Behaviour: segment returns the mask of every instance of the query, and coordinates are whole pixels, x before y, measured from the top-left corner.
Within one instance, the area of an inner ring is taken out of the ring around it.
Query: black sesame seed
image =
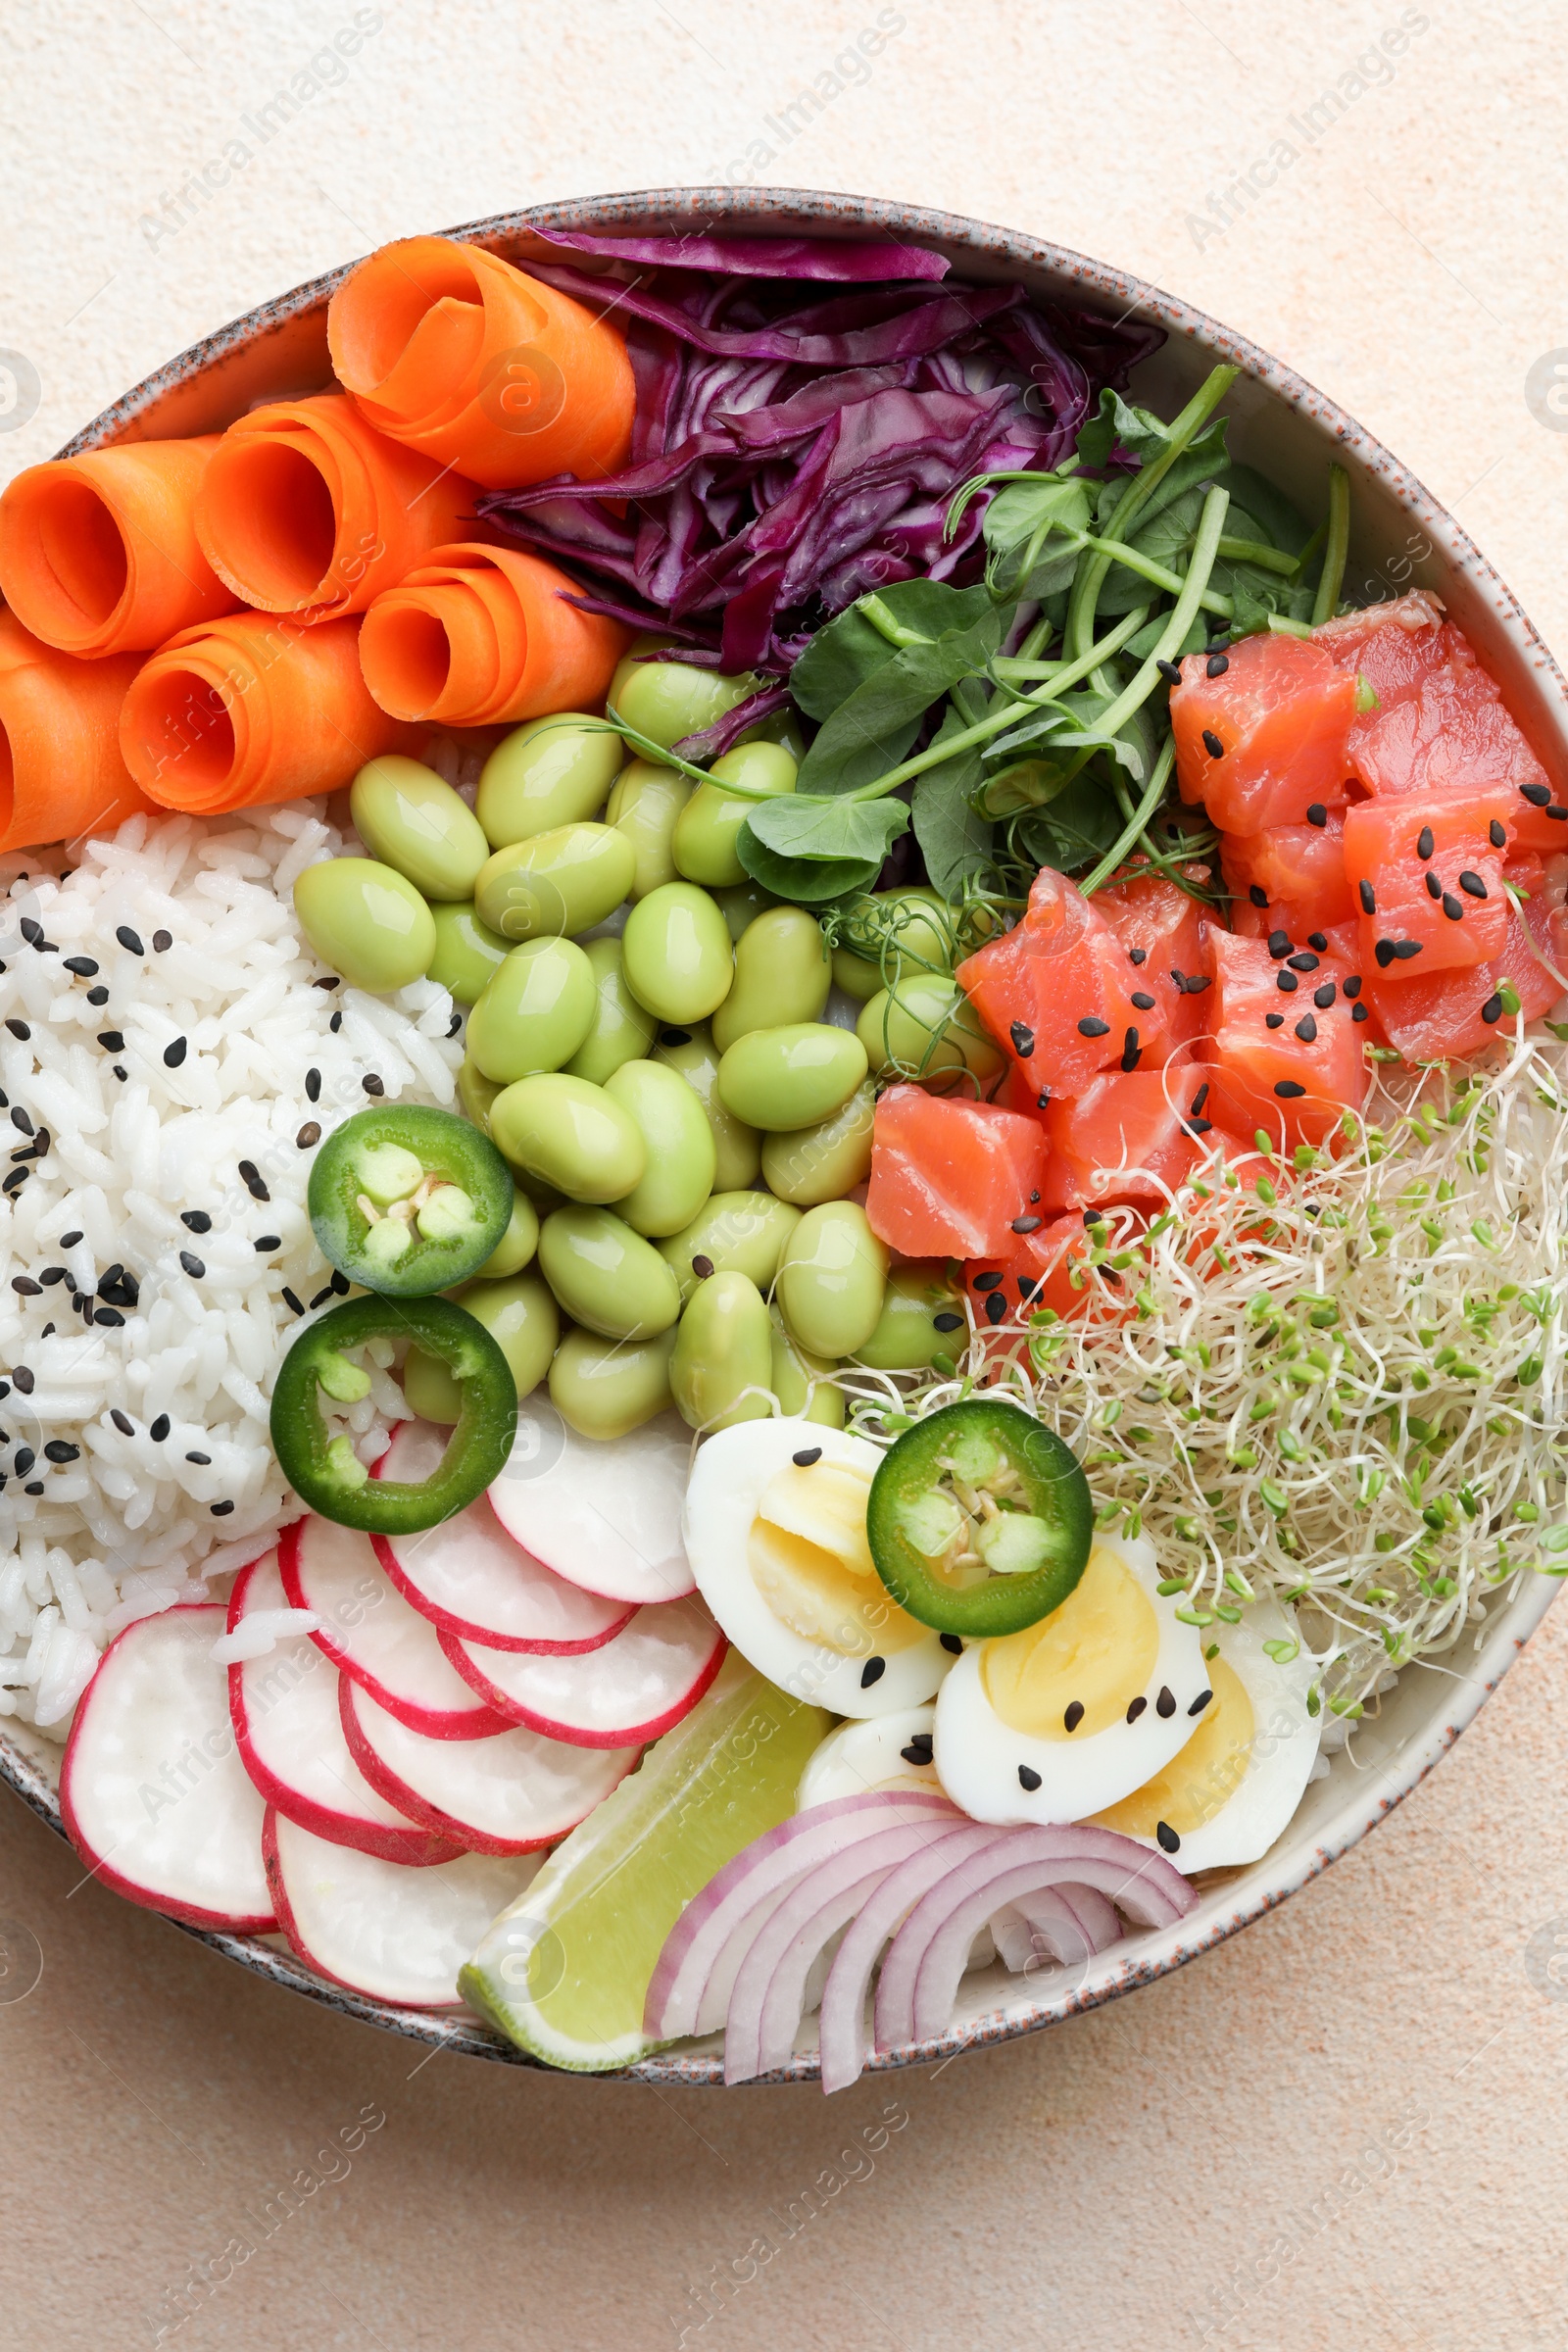
[[[1198,1694],[1187,1710],[1190,1717],[1198,1717],[1213,1698],[1212,1689],[1205,1689]]]
[[[1082,1213],[1082,1221],[1086,1228],[1104,1221],[1104,1211],[1098,1207],[1086,1207]]]
[[[1020,1765],[1017,1769],[1017,1776],[1020,1787],[1027,1792],[1034,1793],[1041,1786],[1041,1775],[1034,1769],[1026,1765]]]
[[[321,1089],[321,1075],[319,1069],[313,1067],[307,1071],[305,1082],[305,1090],[309,1101],[313,1103],[318,1101]]]
[[[34,1376],[30,1368],[24,1365],[19,1365],[13,1369],[11,1380],[17,1391],[25,1396],[29,1396],[33,1393],[35,1385]]]
[[[192,1232],[199,1235],[204,1235],[212,1229],[212,1218],[207,1212],[199,1211],[181,1212],[180,1221]]]
[[[1133,992],[1130,1000],[1134,1007],[1141,1011],[1150,1011],[1155,1007],[1156,1001],[1154,997],[1143,991]]]
[[[195,1280],[204,1278],[206,1271],[205,1262],[190,1251],[182,1250],[179,1254],[179,1262],[184,1271]]]
[[[39,1280],[46,1288],[70,1279],[68,1269],[62,1265],[51,1265],[42,1269]]]
[[[330,1285],[325,1285],[313,1296],[310,1302],[310,1311],[314,1311],[327,1301],[333,1295]],[[287,1298],[292,1295],[286,1291],[282,1294]]]
[[[463,1013],[459,1010],[454,1010],[450,1018],[447,1032],[447,1036],[449,1040],[457,1037],[463,1026]]]
[[[1182,984],[1184,993],[1191,995],[1198,995],[1206,991],[1211,984],[1210,976],[1205,974],[1200,975],[1188,975]]]
[[[1307,945],[1320,955],[1327,952],[1329,943],[1326,935],[1318,930],[1307,934]]]
[[[714,1261],[704,1253],[698,1253],[690,1260],[692,1271],[699,1281],[706,1281],[715,1273]]]
[[[999,1271],[987,1271],[973,1277],[973,1289],[983,1294],[997,1289],[1003,1281],[1003,1274]]]
[[[204,1452],[196,1451],[188,1451],[185,1456],[186,1461],[197,1466],[211,1466],[212,1457]]]
[[[1155,1711],[1160,1718],[1167,1719],[1174,1715],[1176,1704],[1174,1696],[1168,1687],[1162,1686],[1155,1699]]]
[[[1364,879],[1358,883],[1358,894],[1361,909],[1368,915],[1374,914],[1376,910],[1375,894],[1371,882]]]
[[[83,978],[93,978],[98,972],[100,967],[97,961],[90,956],[74,956],[65,959],[63,967]]]
[[[956,1655],[962,1654],[963,1644],[960,1637],[950,1633],[944,1633],[939,1637],[940,1644],[946,1651]]]
[[[1146,1695],[1139,1694],[1130,1701],[1126,1710],[1125,1720],[1130,1724],[1136,1722],[1147,1709],[1149,1703]]]
[[[43,1447],[44,1456],[55,1465],[62,1465],[79,1458],[80,1448],[73,1443],[63,1440],[50,1440]]]
[[[18,1295],[29,1297],[41,1295],[41,1286],[29,1277],[20,1276],[12,1278],[11,1287]]]
[[[165,929],[160,929],[154,933],[152,943],[154,951],[161,954],[171,949],[173,943],[172,933]]]
[[[0,1185],[0,1191],[8,1195],[13,1195],[21,1189],[32,1172],[29,1166],[16,1166]]]
[[[1430,869],[1424,876],[1425,887],[1429,896],[1435,901],[1441,900],[1444,894],[1440,877]]]
[[[1464,910],[1463,901],[1453,893],[1444,893],[1441,901],[1444,912],[1446,918],[1452,921],[1463,920]]]
[[[1210,759],[1217,760],[1225,756],[1225,745],[1212,729],[1204,729],[1202,736],[1203,745]]]
[[[1378,941],[1375,946],[1375,956],[1380,968],[1387,969],[1395,958],[1395,942],[1386,939]]]
[[[34,1132],[34,1124],[28,1112],[22,1105],[13,1105],[10,1109],[11,1122],[17,1130],[25,1136],[31,1136]]]
[[[32,1468],[36,1459],[36,1455],[32,1447],[23,1446],[18,1449],[14,1459],[13,1468],[16,1475],[24,1478]]]
[[[1309,1044],[1315,1042],[1318,1033],[1315,1019],[1312,1014],[1307,1014],[1296,1023],[1295,1034],[1298,1040]]]
[[[985,1310],[988,1321],[995,1326],[1004,1319],[1007,1310],[1005,1299],[999,1290],[991,1294],[986,1299]]]
[[[1337,992],[1336,985],[1332,980],[1321,985],[1313,992],[1313,1004],[1320,1010],[1329,1008],[1335,1004]]]
[[[1356,1002],[1351,1008],[1351,1017],[1353,1022],[1363,1022],[1369,1019],[1370,1015],[1369,1008],[1364,1003]]]
[[[1141,1054],[1138,1030],[1130,1026],[1125,1032],[1123,1049],[1120,1065],[1124,1072],[1131,1072],[1136,1066]]]
[[[117,1407],[110,1410],[110,1418],[116,1429],[124,1436],[129,1437],[134,1435],[134,1425],[123,1411]]]
[[[128,1074],[124,1066],[117,1063],[112,1066],[112,1073],[120,1082],[127,1082]]]
[[[914,1767],[930,1766],[933,1759],[933,1736],[929,1734],[914,1735],[907,1745],[900,1750],[901,1757]]]
[[[1486,900],[1489,895],[1488,887],[1484,879],[1472,870],[1466,869],[1461,871],[1458,877],[1459,888],[1467,895],[1478,900]]]
[[[1064,1729],[1070,1734],[1075,1731],[1084,1716],[1085,1710],[1083,1702],[1075,1700],[1067,1705],[1063,1717]]]
[[[321,1129],[317,1121],[308,1121],[300,1128],[296,1137],[297,1149],[308,1150],[313,1148],[320,1141]]]
[[[269,1234],[258,1238],[253,1244],[254,1250],[259,1254],[267,1254],[282,1247],[281,1236]]]
[[[128,952],[139,956],[145,953],[141,939],[134,930],[127,925],[117,926],[116,937],[119,943]]]
[[[61,1236],[58,1246],[68,1250],[74,1248],[83,1240],[84,1236],[80,1230],[74,1230]]]
[[[1223,675],[1229,667],[1228,657],[1222,653],[1216,653],[1209,658],[1206,664],[1206,674],[1210,679]]]
[[[1045,1277],[1032,1278],[1027,1276],[1019,1275],[1014,1278],[1021,1300],[1029,1304],[1045,1287]]]
[[[1435,839],[1431,826],[1424,826],[1419,834],[1416,846],[1417,856],[1424,860],[1428,860],[1433,857],[1435,850]]]
[[[1276,985],[1278,992],[1292,994],[1297,993],[1299,987],[1298,977],[1287,968],[1277,972]]]
[[[253,1161],[246,1159],[238,1162],[237,1171],[253,1199],[260,1202],[270,1202],[270,1196],[267,1185]]]
[[[1029,1205],[1035,1205],[1039,1203],[1041,1197],[1039,1190],[1033,1190],[1029,1195]]]
[[[867,1658],[862,1668],[860,1678],[860,1688],[869,1689],[881,1680],[886,1670],[886,1660],[878,1655]]]
[[[1279,961],[1289,956],[1293,944],[1287,932],[1278,928],[1270,933],[1267,940],[1267,947],[1272,957]]]
[[[1301,1083],[1292,1080],[1282,1080],[1276,1082],[1273,1090],[1277,1097],[1287,1100],[1300,1099],[1305,1095],[1306,1089]]]
[[[339,1270],[335,1270],[330,1278],[329,1288],[338,1296],[346,1296],[351,1286],[349,1278]]]
[[[793,1453],[791,1459],[796,1466],[808,1467],[816,1463],[821,1457],[823,1448],[819,1446],[801,1449]]]
[[[341,977],[334,975],[323,975],[314,980],[313,985],[318,989],[329,992],[339,988],[342,984]]]
[[[1204,1082],[1198,1090],[1190,1107],[1190,1115],[1197,1117],[1203,1109],[1209,1095],[1210,1087],[1208,1082]]]
[[[384,1083],[378,1074],[371,1072],[364,1075],[361,1082],[364,1090],[368,1095],[376,1098],[384,1097]]]
[[[163,1060],[166,1067],[172,1069],[180,1067],[186,1059],[188,1049],[188,1040],[181,1036],[175,1038],[163,1052]]]
[[[1422,943],[1409,939],[1402,939],[1393,944],[1392,954],[1396,960],[1406,961],[1422,953]],[[1462,913],[1462,907],[1458,910]]]
[[[684,1029],[671,1026],[662,1028],[659,1035],[659,1042],[667,1047],[678,1047],[691,1041],[691,1033]]]
[[[1307,822],[1315,828],[1322,829],[1327,825],[1327,809],[1323,804],[1313,803],[1308,806],[1305,812]]]
[[[171,1428],[170,1416],[161,1413],[150,1425],[148,1433],[150,1439],[156,1443],[162,1443],[168,1438]]]
[[[1494,848],[1501,850],[1506,846],[1507,837],[1505,829],[1499,820],[1492,819],[1489,825],[1489,841]]]
[[[1175,685],[1180,684],[1182,672],[1178,663],[1162,657],[1155,662],[1158,671],[1168,684]]]
[[[1347,999],[1353,1000],[1359,996],[1362,986],[1361,976],[1357,974],[1352,974],[1346,979],[1343,985],[1345,995]]]
[[[9,1032],[21,1042],[28,1042],[30,1038],[30,1029],[25,1022],[18,1018],[7,1018],[5,1025]]]
[[[97,1041],[102,1048],[112,1053],[122,1052],[124,1048],[124,1041],[122,1033],[117,1030],[107,1030],[97,1034]]]
[[[281,1293],[282,1298],[291,1310],[298,1315],[304,1314],[306,1310],[298,1296],[291,1288],[284,1286]]]
[[[123,1327],[124,1315],[111,1307],[100,1306],[93,1312],[92,1319],[95,1324],[107,1327]]]
[[[1089,1039],[1097,1039],[1109,1034],[1109,1023],[1095,1016],[1086,1016],[1078,1021],[1077,1026],[1080,1034]]]
[[[1299,973],[1306,973],[1319,968],[1319,959],[1317,956],[1309,953],[1299,953],[1288,957],[1288,967]]]
[[[1480,1017],[1485,1024],[1493,1025],[1500,1018],[1503,1008],[1501,994],[1493,994],[1484,1004],[1480,1009]]]
[[[210,1506],[211,1516],[223,1516],[231,1514],[235,1507],[233,1500],[222,1500]]]
[[[1020,1058],[1030,1058],[1035,1050],[1035,1035],[1032,1029],[1021,1021],[1014,1021],[1009,1029],[1014,1050]]]
[[[95,1008],[100,1008],[109,1002],[110,992],[107,987],[97,986],[87,992],[85,1002]]]
[[[1545,808],[1551,800],[1550,788],[1544,784],[1524,784],[1519,787],[1521,794],[1529,803],[1538,808]]]
[[[341,1031],[343,1016],[341,1010],[335,1010],[332,1014],[329,1021],[329,1031],[335,1035]]]
[[[1128,959],[1133,964],[1140,967],[1147,961],[1148,950],[1141,947],[1136,947],[1128,950]]]
[[[1173,1854],[1179,1850],[1181,1840],[1178,1833],[1161,1819],[1156,1825],[1156,1839],[1161,1849],[1168,1854]]]
[[[1049,1106],[1051,1100],[1050,1090],[1046,1088],[1037,1097],[1037,1108],[1044,1109]]]
[[[1024,1215],[1010,1222],[1010,1229],[1014,1234],[1025,1235],[1037,1231],[1044,1221],[1039,1215]]]
[[[1258,885],[1254,883],[1249,887],[1249,895],[1251,905],[1255,907],[1261,909],[1266,908],[1269,903],[1267,893]]]

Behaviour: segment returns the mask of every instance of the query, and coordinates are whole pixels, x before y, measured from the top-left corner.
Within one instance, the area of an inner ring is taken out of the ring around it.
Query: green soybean
[[[744,930],[735,948],[735,977],[729,994],[712,1017],[712,1040],[721,1054],[742,1036],[760,1028],[817,1021],[825,1006],[831,984],[831,964],[820,923],[803,908],[781,906],[760,914]]]
[[[756,690],[756,679],[749,672],[735,677],[678,662],[630,661],[623,662],[611,689],[610,703],[626,724],[665,749],[672,748],[679,740],[710,726]]]
[[[718,889],[712,894],[724,916],[732,941],[738,943],[741,936],[758,915],[778,905],[779,901],[748,876],[742,883]]]
[[[623,902],[635,873],[635,852],[628,838],[608,825],[580,822],[550,830],[497,851],[481,869],[474,892],[479,918],[510,941],[523,941],[537,936],[571,935],[597,926]]]
[[[519,1273],[529,1264],[536,1252],[539,1230],[539,1214],[529,1197],[514,1186],[513,1206],[507,1229],[491,1255],[478,1270],[478,1280],[499,1281]]]
[[[475,1062],[471,1054],[466,1054],[458,1073],[457,1084],[459,1099],[465,1113],[472,1123],[488,1136],[490,1130],[490,1112],[496,1099],[503,1090],[500,1083],[487,1078]]]
[[[426,976],[448,990],[456,1003],[468,1006],[476,1002],[513,944],[480,922],[472,902],[434,904],[431,908],[436,934],[436,948]]]
[[[749,1124],[772,1131],[785,1131],[816,1124],[840,1109],[867,1076],[867,1054],[857,1035],[825,1023],[808,1022],[755,1030],[742,1037],[721,1055],[716,1084],[725,1106]]]
[[[673,1271],[652,1245],[607,1207],[565,1206],[545,1219],[540,1231],[538,1264],[561,1305],[575,1323],[611,1339],[647,1339],[672,1326],[680,1312],[680,1292]]]
[[[437,947],[435,924],[428,906],[414,886],[390,865],[365,858],[338,858],[308,867],[295,881],[292,898],[301,926],[317,957],[351,985],[372,993],[392,993],[426,974]]]
[[[834,1359],[856,1354],[875,1331],[883,1309],[889,1252],[872,1231],[863,1208],[843,1200],[818,1205],[805,1213],[785,1247],[775,1291],[789,1334],[804,1349]]]
[[[467,1050],[483,1075],[505,1086],[541,1072],[558,1070],[580,1049],[592,1025],[598,999],[594,970],[585,951],[568,940],[554,937],[532,940],[511,951],[472,1008],[467,1027]]]
[[[712,1193],[717,1150],[701,1102],[678,1071],[650,1059],[628,1060],[605,1081],[605,1091],[632,1119],[643,1139],[647,1163],[642,1181],[616,1204],[619,1215],[637,1232],[646,1236],[666,1237],[685,1228]]]
[[[842,1429],[846,1418],[845,1393],[832,1381],[833,1363],[801,1349],[788,1334],[775,1305],[769,1309],[772,1329],[769,1384],[784,1415],[803,1418],[821,1425]]]
[[[647,1164],[642,1137],[626,1112],[600,1087],[562,1072],[526,1077],[503,1090],[490,1111],[490,1133],[502,1154],[526,1175],[554,1188],[572,1201],[602,1203],[621,1199],[641,1181]]]
[[[962,1304],[940,1260],[917,1260],[899,1266],[889,1277],[882,1311],[874,1331],[858,1351],[860,1362],[880,1371],[911,1371],[928,1367],[938,1353],[960,1354],[967,1337]],[[958,1316],[957,1326],[950,1331],[937,1328],[936,1317]]]
[[[867,1080],[832,1115],[815,1125],[788,1132],[768,1134],[763,1141],[761,1162],[763,1177],[773,1194],[805,1209],[846,1196],[869,1178],[874,1131],[875,1089]]]
[[[875,1071],[895,1067],[922,1077],[964,1068],[983,1083],[996,1076],[1003,1067],[1003,1055],[980,1024],[979,1016],[956,981],[925,975],[901,979],[896,996],[885,989],[867,1003],[857,1024],[857,1033]]]
[[[712,1133],[716,1154],[714,1189],[719,1194],[753,1187],[760,1169],[761,1141],[757,1130],[734,1117],[719,1101],[716,1089],[718,1057],[706,1023],[689,1030],[670,1028],[661,1032],[652,1056],[677,1071],[698,1097]]]
[[[949,905],[937,891],[925,886],[906,886],[859,897],[849,906],[845,940],[834,952],[834,979],[841,988],[863,1003],[904,974],[951,971],[955,944],[955,923]]]
[[[559,1341],[560,1317],[557,1302],[545,1281],[535,1272],[514,1279],[474,1282],[460,1294],[460,1304],[482,1324],[499,1345],[512,1370],[519,1400],[532,1392],[548,1372]],[[416,1348],[411,1349],[402,1373],[406,1399],[417,1417],[444,1424],[457,1422],[463,1402],[459,1386],[443,1363]]]
[[[754,803],[721,790],[724,782],[734,782],[772,796],[795,792],[798,764],[780,745],[765,743],[740,745],[713,762],[709,771],[710,781],[696,787],[675,823],[672,845],[675,866],[689,880],[714,886],[735,886],[745,881],[745,871],[737,852],[737,839]]]
[[[476,876],[490,854],[490,845],[476,816],[456,791],[433,770],[413,759],[389,754],[371,760],[360,769],[351,786],[350,807],[355,828],[372,855],[404,875],[428,901],[457,903],[471,900]]]
[[[771,1417],[771,1325],[767,1307],[757,1286],[741,1273],[716,1274],[699,1284],[682,1315],[670,1365],[670,1388],[678,1410],[692,1428],[712,1431],[753,1419]]]
[[[739,1190],[714,1193],[691,1223],[660,1244],[661,1253],[675,1271],[684,1300],[689,1298],[701,1277],[694,1261],[700,1261],[716,1273],[744,1273],[763,1295],[773,1286],[785,1249],[801,1220],[801,1211],[761,1191]]]
[[[672,1405],[668,1367],[677,1337],[674,1326],[642,1342],[612,1342],[586,1330],[573,1330],[563,1340],[550,1369],[549,1395],[565,1421],[582,1436],[609,1442],[625,1436]]]
[[[635,858],[634,878],[628,893],[634,901],[678,878],[671,848],[675,824],[693,789],[688,779],[676,770],[634,759],[616,780],[605,812],[606,821],[631,841]]]
[[[603,806],[624,757],[619,739],[583,713],[564,712],[530,721],[506,737],[490,756],[481,772],[475,815],[494,851],[594,816]]]
[[[602,1086],[622,1063],[646,1056],[658,1027],[653,1015],[635,1002],[625,984],[620,942],[610,937],[591,941],[584,950],[594,973],[597,993],[593,1020],[582,1044],[564,1066],[568,1073]]]
[[[687,880],[660,886],[631,908],[622,936],[623,969],[635,999],[662,1022],[685,1026],[708,1018],[726,998],[733,980],[733,951],[724,917],[710,895]]]
[[[621,697],[628,682],[644,664],[644,657],[664,652],[680,641],[666,633],[642,633],[636,637],[615,667],[607,698],[607,706],[619,710]]]

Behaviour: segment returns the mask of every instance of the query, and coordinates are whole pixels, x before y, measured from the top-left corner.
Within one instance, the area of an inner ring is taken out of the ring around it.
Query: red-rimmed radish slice
[[[311,1639],[303,1637],[278,1642],[265,1654],[228,1667],[229,1711],[242,1762],[260,1795],[281,1813],[322,1838],[413,1867],[448,1860],[465,1842],[417,1822],[371,1787],[357,1768],[344,1738],[338,1700],[339,1673]],[[248,1612],[288,1607],[275,1553],[270,1553],[242,1572],[229,1598],[227,1624],[232,1632]]]
[[[455,1742],[428,1740],[400,1723],[344,1677],[340,1690],[341,1718],[350,1750],[368,1782],[406,1814],[475,1852],[515,1855],[557,1842],[603,1800],[631,1768],[639,1751],[630,1746],[608,1749],[567,1745],[519,1727],[481,1740]]]
[[[454,1669],[435,1628],[408,1602],[381,1569],[368,1536],[309,1515],[282,1532],[277,1549],[284,1591],[293,1606],[313,1610],[322,1621],[311,1638],[332,1662],[403,1722],[432,1738],[465,1739],[487,1736],[507,1727],[507,1720]]]
[[[213,1644],[226,1630],[221,1603],[175,1607],[131,1623],[106,1650],[77,1707],[61,1771],[60,1799],[68,1835],[95,1878],[128,1899],[202,1929],[263,1934],[276,1925],[262,1857],[263,1806],[239,1757],[228,1714],[225,1670],[212,1658]]]
[[[696,1589],[680,1532],[691,1451],[691,1432],[676,1414],[664,1414],[612,1443],[585,1439],[571,1429],[546,1397],[534,1394],[519,1407],[517,1443],[506,1468],[488,1491],[498,1520],[522,1546],[557,1573],[591,1592],[641,1605],[680,1598]]]
[[[364,1995],[413,2009],[448,2008],[462,2004],[456,1977],[496,1916],[523,1891],[539,1866],[539,1857],[464,1853],[446,1862],[415,1870],[316,1837],[269,1807],[262,1844],[279,1925],[299,1958],[319,1974]]]
[[[632,1603],[606,1598],[554,1572],[509,1534],[483,1495],[464,1511],[430,1529],[405,1536],[372,1539],[377,1560],[404,1597],[441,1632],[500,1648],[549,1655],[587,1654],[614,1637],[629,1619]],[[416,1483],[431,1474],[445,1448],[448,1433],[418,1422],[401,1424],[373,1473]]]
[[[441,1638],[453,1667],[490,1706],[512,1721],[563,1742],[597,1748],[640,1744],[663,1735],[694,1706],[718,1670],[727,1644],[703,1603],[695,1597],[638,1608],[615,1639],[588,1655],[576,1657],[528,1656]]]

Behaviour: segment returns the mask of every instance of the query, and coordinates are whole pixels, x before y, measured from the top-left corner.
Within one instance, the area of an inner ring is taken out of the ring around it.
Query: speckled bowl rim
[[[1016,273],[1117,318],[1131,313],[1192,342],[1207,361],[1235,361],[1271,400],[1293,410],[1367,489],[1374,486],[1409,519],[1425,551],[1406,577],[1443,586],[1508,690],[1510,704],[1548,766],[1568,773],[1568,688],[1542,640],[1491,564],[1417,478],[1331,400],[1264,352],[1178,297],[1065,248],[956,215],[849,195],[795,190],[675,187],[547,204],[493,217],[444,234],[516,252],[536,227],[621,232],[700,226],[759,233],[876,234],[945,250],[960,270],[991,280]],[[1282,1903],[1356,1842],[1424,1779],[1469,1725],[1557,1594],[1556,1580],[1527,1575],[1512,1597],[1494,1602],[1467,1670],[1414,1668],[1432,1696],[1419,1725],[1381,1756],[1335,1764],[1339,1802],[1257,1863],[1205,1891],[1198,1909],[1176,1929],[1140,1936],[1036,1999],[1010,1994],[934,2037],[875,2055],[868,2072],[942,2062],[966,2050],[1028,2034],[1176,1969]],[[295,288],[231,322],[156,371],[74,436],[61,456],[146,435],[151,416],[240,357],[253,357],[323,306],[348,267]],[[187,1928],[183,1931],[258,1975],[349,2016],[442,2049],[532,2068],[540,2064],[470,2016],[411,2011],[365,1997],[322,1980],[270,1940]],[[0,1733],[0,1775],[58,1835],[66,1836],[42,1741]],[[722,2059],[717,2040],[662,2050],[613,2074],[583,2079],[721,2085]],[[803,2049],[770,2082],[819,2080],[815,2049]]]

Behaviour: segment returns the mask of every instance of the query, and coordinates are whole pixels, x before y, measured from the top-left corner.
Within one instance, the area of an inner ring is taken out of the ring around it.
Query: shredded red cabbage
[[[813,628],[866,591],[918,575],[965,582],[977,571],[985,497],[973,499],[953,541],[942,537],[948,496],[974,472],[1052,467],[1067,455],[1102,385],[1125,388],[1130,370],[1163,339],[1159,330],[1031,301],[1022,287],[924,283],[947,269],[941,258],[898,245],[805,239],[601,238],[570,234],[552,238],[609,263],[594,276],[570,264],[529,263],[537,276],[624,321],[638,393],[629,466],[613,479],[555,481],[483,495],[477,510],[523,543],[564,564],[601,607],[655,629],[677,623],[728,670],[786,671]],[[853,288],[802,299],[800,280],[853,277]]]

